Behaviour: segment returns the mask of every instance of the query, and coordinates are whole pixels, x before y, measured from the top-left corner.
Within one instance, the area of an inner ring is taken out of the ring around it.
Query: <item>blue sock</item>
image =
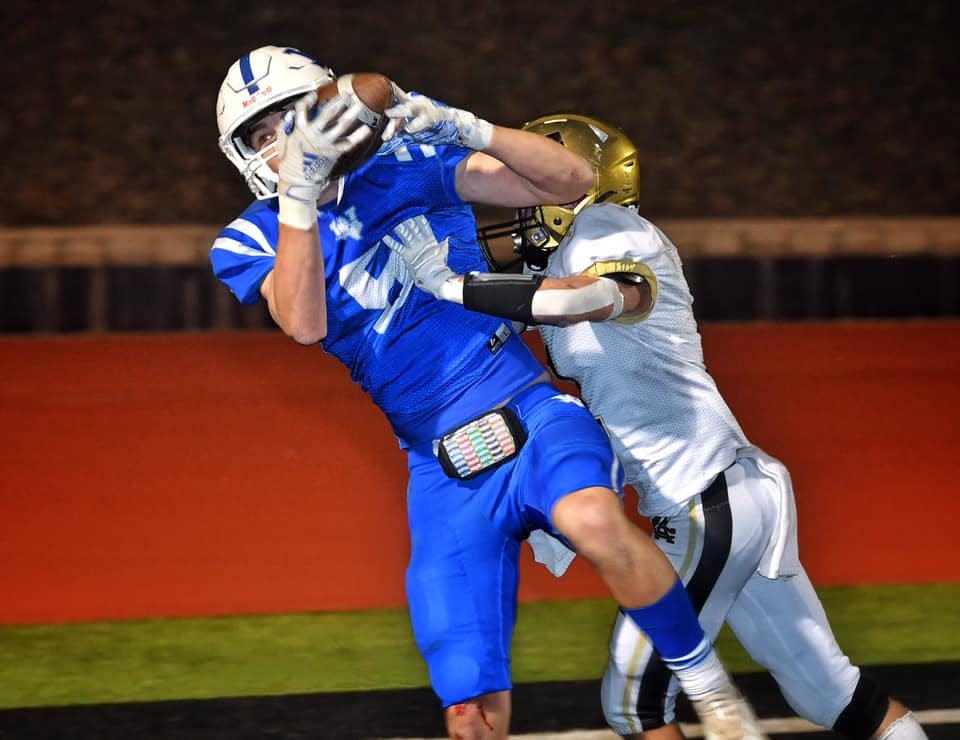
[[[649,637],[655,648],[666,662],[676,668],[692,667],[704,659],[710,652],[711,646],[703,631],[688,595],[679,577],[672,587],[660,600],[649,606],[632,609],[621,608],[622,612],[634,621]]]

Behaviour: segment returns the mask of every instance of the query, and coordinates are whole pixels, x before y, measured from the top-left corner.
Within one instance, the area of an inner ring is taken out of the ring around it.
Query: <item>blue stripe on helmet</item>
[[[247,89],[250,94],[256,93],[259,89],[258,85],[253,83],[254,77],[250,62],[250,55],[246,53],[240,60],[240,69],[243,81]]]
[[[302,57],[307,60],[312,64],[319,66],[322,68],[326,69],[316,58],[295,48],[288,47],[283,50],[283,53],[289,55],[293,55]]]

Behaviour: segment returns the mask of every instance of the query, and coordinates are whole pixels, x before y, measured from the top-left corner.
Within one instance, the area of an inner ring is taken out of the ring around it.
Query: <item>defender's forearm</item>
[[[469,309],[525,323],[564,325],[585,321],[603,321],[617,318],[623,310],[624,301],[619,285],[611,279],[582,276],[549,278],[539,275],[515,275],[480,273],[471,273],[461,281],[448,281],[448,288],[459,288],[460,302]]]

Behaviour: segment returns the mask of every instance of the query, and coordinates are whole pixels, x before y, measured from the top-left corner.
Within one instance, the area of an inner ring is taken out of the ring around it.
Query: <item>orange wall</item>
[[[299,347],[276,333],[0,339],[0,623],[363,608],[404,604],[402,577],[407,550],[404,504],[405,464],[387,424],[337,363],[316,348]],[[960,323],[943,323],[710,325],[703,329],[708,365],[750,437],[790,465],[799,498],[801,553],[816,584],[960,581],[960,544],[955,524],[960,507]],[[594,597],[605,594],[598,580],[581,562],[562,580],[555,580],[528,559],[524,564],[522,599]]]

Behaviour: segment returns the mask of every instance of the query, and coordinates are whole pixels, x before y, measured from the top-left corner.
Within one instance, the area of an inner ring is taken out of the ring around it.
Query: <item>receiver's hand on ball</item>
[[[433,137],[433,142],[446,141],[480,151],[488,147],[492,138],[493,125],[470,112],[455,108],[442,106],[426,96],[409,94],[394,85],[397,104],[384,112],[390,119],[400,122],[395,126],[391,124],[384,133],[384,141],[401,130],[414,135],[429,130],[440,137]]]
[[[371,135],[372,131],[368,126],[357,126],[363,105],[354,95],[342,95],[334,98],[318,109],[316,93],[311,92],[300,98],[293,109],[282,118],[277,128],[277,149],[280,162],[279,171],[280,222],[305,230],[311,228],[316,220],[316,202],[322,192],[330,183],[330,174],[340,157]]]

